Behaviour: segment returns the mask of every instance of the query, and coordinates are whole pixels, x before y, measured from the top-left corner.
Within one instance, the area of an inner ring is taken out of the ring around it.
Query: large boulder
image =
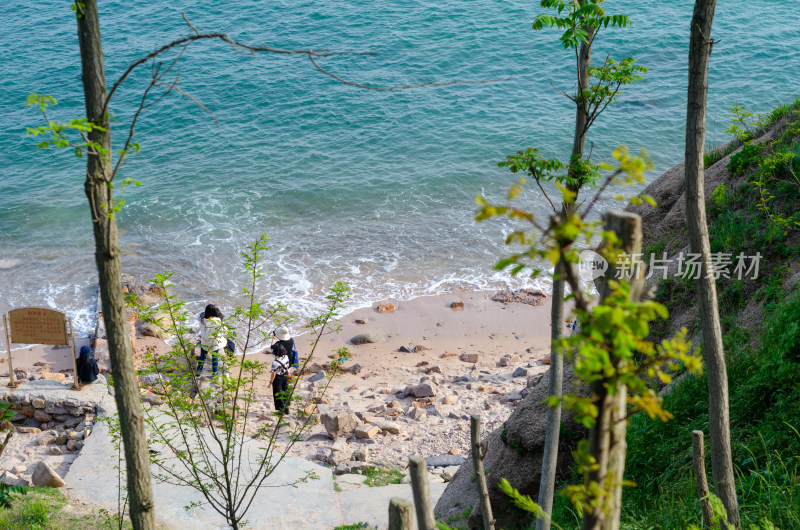
[[[136,295],[136,300],[140,305],[151,306],[161,303],[163,301],[165,293],[161,287],[153,284],[132,284],[127,286],[130,293]]]
[[[423,382],[416,386],[412,388],[409,394],[414,396],[418,398],[433,397],[437,395],[438,386],[432,382]]]
[[[320,415],[320,419],[326,431],[332,439],[336,440],[337,437],[352,433],[354,432],[356,428],[362,424],[361,420],[353,413],[343,413],[325,412]]]
[[[319,370],[312,376],[307,380],[310,382],[315,382],[323,380],[326,376],[326,372],[323,370]]]
[[[326,462],[331,465],[334,466],[347,462],[352,458],[353,452],[352,450],[332,448],[329,454],[326,459]]]
[[[36,486],[45,486],[57,488],[65,486],[65,483],[61,477],[44,461],[40,461],[36,466],[32,474],[32,483]]]
[[[398,423],[387,421],[379,421],[374,423],[374,425],[382,430],[391,434],[400,434],[401,429]]]
[[[476,353],[462,353],[460,357],[460,360],[464,362],[471,363],[476,363],[480,361],[480,354]]]
[[[157,324],[150,322],[144,322],[139,325],[139,333],[144,336],[148,336],[157,338],[165,340],[171,337],[170,333],[169,333]]]
[[[488,435],[490,449],[484,462],[492,505],[493,515],[499,523],[498,528],[520,526],[519,511],[511,505],[507,496],[501,492],[497,485],[501,478],[505,478],[524,495],[537,499],[540,480],[546,427],[547,405],[541,402],[547,396],[550,374],[549,370],[530,393],[514,410],[504,425]],[[473,507],[468,523],[470,528],[480,528],[482,519],[477,484],[471,479],[473,474],[471,456],[461,466],[448,485],[435,507],[435,515],[442,520]],[[563,419],[563,431],[572,434],[561,439],[557,468],[559,474],[567,473],[573,460],[571,455],[572,445],[568,441],[581,438],[585,433],[583,427],[575,422],[571,413],[564,410]],[[564,364],[564,391],[588,395],[588,388],[580,384],[570,365]]]
[[[356,438],[361,439],[371,439],[380,433],[381,429],[375,425],[367,424],[356,427],[354,431]]]
[[[345,369],[345,371],[349,373],[354,375],[358,375],[362,370],[362,366],[357,363],[352,365]]]

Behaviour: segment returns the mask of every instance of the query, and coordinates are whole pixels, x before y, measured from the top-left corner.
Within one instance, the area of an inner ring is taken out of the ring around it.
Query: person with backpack
[[[76,377],[80,385],[81,384],[89,384],[94,382],[98,379],[99,369],[95,359],[93,357],[91,349],[87,344],[81,347],[77,364],[77,372]]]
[[[280,415],[289,415],[290,397],[287,395],[288,391],[290,360],[290,352],[284,345],[287,341],[279,341],[271,346],[272,352],[274,356],[271,366],[270,381],[269,385],[272,386],[275,410]]]
[[[203,315],[200,319],[201,330],[200,347],[200,355],[196,369],[198,376],[202,372],[207,355],[210,349],[212,355],[212,371],[213,375],[217,375],[219,357],[227,345],[227,340],[224,335],[224,326],[223,322],[224,316],[217,306],[210,304],[205,309]]]
[[[280,344],[288,353],[291,367],[295,368],[299,368],[299,355],[294,342],[287,327],[281,326],[275,330],[275,337],[279,340],[272,344],[273,351],[276,345]]]

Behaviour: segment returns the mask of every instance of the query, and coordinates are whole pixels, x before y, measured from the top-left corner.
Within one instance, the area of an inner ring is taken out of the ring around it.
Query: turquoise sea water
[[[475,194],[501,195],[513,179],[495,163],[518,149],[535,145],[551,156],[565,156],[571,144],[573,107],[551,87],[572,90],[571,56],[559,46],[556,31],[532,32],[531,21],[541,10],[536,2],[488,0],[367,2],[363,1],[155,1],[145,2],[101,1],[101,25],[109,85],[131,61],[187,32],[181,12],[202,30],[226,32],[242,41],[288,48],[376,51],[379,55],[326,58],[320,64],[348,80],[379,85],[516,76],[509,82],[378,92],[344,86],[319,73],[303,57],[241,55],[221,43],[196,43],[182,56],[180,86],[214,112],[219,121],[177,93],[143,116],[136,132],[142,148],[122,172],[144,183],[125,192],[126,205],[120,216],[124,270],[142,280],[169,268],[184,297],[199,305],[209,299],[232,304],[238,283],[238,255],[246,243],[265,231],[272,237],[265,279],[266,292],[305,315],[319,307],[325,290],[338,278],[353,283],[355,307],[389,295],[403,298],[455,288],[492,288],[510,281],[490,267],[504,251],[502,239],[509,227],[498,223],[477,224],[473,222]],[[0,5],[0,83],[0,311],[23,305],[51,305],[69,311],[87,329],[96,283],[88,209],[82,186],[84,164],[65,152],[39,151],[24,130],[41,120],[25,103],[28,93],[48,93],[60,101],[50,117],[64,121],[82,114],[82,92],[75,24],[68,2],[11,0]],[[606,10],[630,14],[633,28],[603,31],[595,44],[595,58],[634,56],[651,71],[599,119],[590,134],[595,159],[605,159],[618,144],[648,149],[658,166],[648,180],[682,159],[688,29],[693,2],[686,0],[607,0]],[[726,110],[736,101],[762,112],[796,96],[800,72],[800,27],[792,15],[800,1],[729,0],[718,3],[710,77],[708,141],[725,142]],[[148,75],[147,67],[132,76],[113,103],[117,148]],[[534,209],[545,212],[541,196],[528,193]]]

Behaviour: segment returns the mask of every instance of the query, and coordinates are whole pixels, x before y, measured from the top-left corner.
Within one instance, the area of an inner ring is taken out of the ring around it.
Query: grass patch
[[[27,488],[20,486],[10,486],[0,483],[0,507],[5,508],[9,508],[16,497],[16,495],[23,495],[27,492]]]
[[[800,292],[777,305],[764,322],[760,348],[753,350],[744,342],[730,343],[728,374],[729,378],[733,456],[737,477],[737,492],[741,502],[742,528],[760,527],[766,519],[779,528],[800,528],[800,434],[794,426],[800,424],[800,380],[796,377],[800,370]],[[624,500],[623,527],[639,529],[660,527],[681,528],[702,522],[691,469],[691,431],[697,429],[707,431],[708,413],[707,405],[708,395],[706,376],[687,376],[665,399],[665,408],[675,414],[675,420],[665,423],[640,416],[632,418],[628,437],[629,451],[625,477],[637,483],[637,487],[625,490]],[[710,473],[710,460],[706,466]]]
[[[0,508],[0,528],[4,530],[25,530],[29,529],[60,530],[65,528],[102,529],[117,528],[117,523],[115,519],[107,514],[101,513],[95,516],[78,516],[63,509],[67,502],[67,498],[60,490],[44,487],[25,488],[25,494],[12,493],[9,507]],[[131,528],[129,521],[125,521],[124,528]]]
[[[364,483],[365,484],[370,487],[376,487],[385,486],[391,484],[400,484],[405,475],[399,471],[392,469],[387,469],[374,466],[369,466],[362,469],[362,474],[367,477]]]
[[[437,523],[437,528],[440,530],[460,530],[468,528],[468,520],[473,510],[473,506],[468,506],[464,511],[452,514],[440,521],[441,517],[442,516],[436,515]]]
[[[333,530],[360,530],[364,529],[371,528],[367,523],[362,522],[358,522],[353,524],[337,526]]]
[[[726,149],[715,148],[711,150],[704,153],[704,168],[709,168],[717,162],[725,157],[736,149],[737,147],[736,143],[732,143],[725,148]]]
[[[727,343],[733,457],[742,528],[748,530],[783,529],[800,529],[800,433],[796,426],[800,425],[800,335],[800,292],[795,292],[775,306],[768,314],[761,330],[759,348],[752,348],[746,340]],[[639,414],[631,418],[627,439],[628,445],[626,477],[637,485],[624,490],[621,528],[628,530],[679,529],[702,524],[700,508],[696,494],[691,457],[691,430],[705,430],[708,445],[708,390],[706,377],[687,375],[665,398],[665,408],[674,414],[674,420],[665,423]],[[562,494],[554,498],[553,519],[564,529],[580,529],[580,516]],[[583,479],[574,471],[568,483],[578,483]],[[707,446],[706,470],[711,473],[710,452]]]
[[[656,300],[670,307],[688,305],[693,304],[696,298],[696,286],[695,281],[690,277],[674,276],[670,276],[658,282],[655,296]]]

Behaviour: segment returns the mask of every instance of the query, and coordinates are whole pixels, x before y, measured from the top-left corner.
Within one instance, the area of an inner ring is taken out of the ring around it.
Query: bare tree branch
[[[564,91],[555,86],[555,85],[551,80],[551,85],[553,89],[565,97],[574,102],[577,103],[576,98],[570,95]]]
[[[189,21],[184,12],[182,12],[181,15],[182,17],[189,27],[191,29],[195,32],[196,35],[200,35],[200,33],[198,29]]]
[[[329,71],[321,67],[314,59],[314,57],[323,57],[326,55],[320,55],[315,53],[309,52],[308,57],[313,66],[324,74],[333,78],[343,84],[360,88],[379,91],[386,91],[407,89],[431,86],[446,86],[462,84],[482,84],[506,81],[515,77],[510,75],[509,77],[485,80],[462,80],[446,82],[429,82],[405,85],[401,85],[382,87],[362,84],[348,81]]]
[[[542,186],[539,179],[535,178],[534,180],[536,181],[537,185],[547,200],[553,210],[554,213],[557,213],[557,209],[547,193],[546,192]]]
[[[317,70],[343,84],[369,90],[383,91],[409,89],[430,86],[443,86],[463,84],[484,84],[511,80],[515,76],[485,80],[462,80],[446,82],[430,82],[382,87],[362,84],[346,80],[321,66],[315,59],[342,55],[375,56],[377,52],[361,52],[351,51],[333,52],[325,49],[319,50],[308,49],[290,50],[265,46],[253,46],[236,41],[226,34],[216,32],[210,33],[202,33],[188,19],[183,12],[182,17],[194,34],[173,41],[158,48],[130,64],[109,91],[103,104],[103,114],[107,113],[110,102],[119,87],[138,66],[151,61],[151,80],[142,97],[132,119],[128,135],[121,151],[121,155],[107,181],[113,181],[126,159],[134,134],[134,127],[142,111],[156,104],[173,91],[180,93],[211,115],[219,128],[219,121],[215,113],[193,96],[178,86],[179,73],[172,83],[166,85],[160,81],[177,63],[191,43],[201,40],[221,40],[229,44],[235,50],[251,55],[258,53],[270,53],[290,55],[305,55]],[[182,48],[177,57],[170,61],[169,66],[162,71],[161,67],[162,63],[156,63],[156,57],[180,45]],[[153,87],[168,87],[156,99],[148,103],[146,99]]]
[[[595,194],[581,216],[581,220],[585,220],[588,215],[591,211],[596,203],[615,177],[621,173],[621,169],[619,169],[608,176],[604,182]]]
[[[217,117],[214,112],[207,107],[193,96],[176,85],[171,88],[178,92],[190,99],[197,105],[203,109],[210,114],[215,121],[218,128],[219,126],[219,121]]]
[[[306,55],[310,61],[318,70],[344,84],[361,88],[375,90],[394,90],[415,88],[429,86],[444,86],[460,84],[482,84],[505,81],[513,78],[515,76],[486,80],[463,80],[447,82],[432,82],[382,87],[361,84],[348,81],[323,68],[314,59],[344,55],[367,56],[376,56],[377,52],[365,52],[347,51],[333,52],[328,50],[300,49],[293,50],[289,49],[275,48],[266,45],[258,46],[250,45],[237,41],[226,34],[217,32],[207,33],[202,33],[182,14],[184,19],[195,34],[177,39],[156,49],[152,52],[133,62],[128,67],[114,84],[108,94],[103,111],[107,111],[108,105],[118,88],[128,77],[132,71],[142,64],[173,48],[200,40],[221,40],[238,49],[247,51],[251,54],[260,53],[270,53],[288,55]]]

